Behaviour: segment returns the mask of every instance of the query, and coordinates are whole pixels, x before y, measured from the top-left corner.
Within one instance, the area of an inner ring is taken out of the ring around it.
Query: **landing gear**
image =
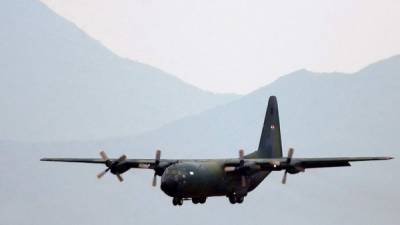
[[[236,202],[240,204],[243,203],[244,199],[244,196],[236,196]]]
[[[179,197],[174,197],[172,200],[173,205],[175,206],[179,206],[183,205],[183,203],[184,199]],[[192,198],[192,202],[195,204],[203,204],[205,203],[207,198],[205,197],[200,197],[196,198]],[[186,198],[185,198],[185,200],[190,200]]]
[[[204,204],[206,201],[206,197],[202,197],[199,199],[199,203]]]
[[[232,194],[233,195],[229,195],[228,197],[231,204],[239,203],[240,205],[244,200],[244,196],[240,195]]]
[[[179,206],[183,205],[183,199],[181,198],[174,197],[172,201],[173,205],[175,206],[179,205]]]
[[[199,198],[192,198],[192,202],[195,204],[199,204],[197,203],[204,204],[206,201],[206,197],[201,197]]]
[[[229,200],[231,204],[235,204],[236,203],[236,199],[234,195],[230,195],[229,198]]]

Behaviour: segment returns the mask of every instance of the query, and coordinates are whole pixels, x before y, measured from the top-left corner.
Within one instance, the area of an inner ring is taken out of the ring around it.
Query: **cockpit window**
[[[167,172],[171,175],[177,175],[178,173],[179,172],[175,169],[171,169]]]

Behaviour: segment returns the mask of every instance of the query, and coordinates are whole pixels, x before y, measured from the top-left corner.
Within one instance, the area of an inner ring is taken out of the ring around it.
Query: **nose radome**
[[[165,192],[168,195],[173,196],[176,191],[178,186],[178,182],[173,179],[166,179],[162,181],[161,186],[161,190]]]

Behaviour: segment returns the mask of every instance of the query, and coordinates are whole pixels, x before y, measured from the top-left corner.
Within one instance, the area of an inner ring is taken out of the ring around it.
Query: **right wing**
[[[41,158],[40,161],[44,161],[59,162],[67,162],[84,163],[88,163],[101,164],[105,164],[106,160],[104,160],[100,158]]]
[[[157,161],[156,159],[128,159],[122,160],[119,162],[117,158],[113,158],[111,159],[105,160],[101,158],[43,158],[39,161],[60,162],[82,163],[99,164],[111,165],[115,163],[119,163],[119,166],[122,166],[126,168],[154,169],[156,167]],[[158,163],[159,165],[168,166],[177,162],[179,160],[161,159],[160,159]]]
[[[105,152],[100,152],[101,158],[42,158],[41,161],[62,162],[81,163],[102,164],[106,165],[106,169],[97,175],[98,178],[100,178],[110,171],[112,173],[117,176],[120,181],[123,181],[121,174],[132,168],[151,169],[155,171],[154,175],[153,184],[155,187],[156,179],[157,175],[161,176],[166,168],[175,163],[179,160],[164,160],[160,159],[161,155],[161,151],[157,150],[155,159],[129,159],[124,155],[116,159],[112,159],[108,158]]]

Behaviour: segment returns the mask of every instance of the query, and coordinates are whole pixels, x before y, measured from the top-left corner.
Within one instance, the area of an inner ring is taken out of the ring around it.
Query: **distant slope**
[[[0,139],[41,141],[72,140],[83,140],[134,135],[160,126],[166,123],[230,101],[237,96],[208,93],[187,84],[153,67],[118,57],[96,41],[89,37],[72,24],[55,14],[37,0],[6,0],[1,2],[0,17]]]
[[[0,172],[0,224],[41,224],[46,225],[93,224],[102,225],[111,224],[159,224],[174,225],[229,224],[241,225],[250,223],[259,224],[296,224],[355,225],[376,224],[397,225],[400,218],[398,211],[399,205],[400,174],[398,130],[399,125],[400,57],[396,56],[374,64],[354,74],[318,74],[303,70],[288,75],[232,103],[172,123],[162,128],[135,138],[123,138],[110,141],[61,143],[28,143],[0,142]],[[124,174],[125,181],[121,184],[112,176],[106,175],[101,181],[97,181],[95,175],[105,167],[98,165],[69,164],[40,162],[39,158],[44,156],[87,157],[98,157],[98,148],[104,148],[110,156],[116,157],[124,153],[129,157],[152,158],[157,147],[163,149],[162,158],[182,157],[237,157],[239,147],[249,152],[256,148],[261,131],[267,100],[269,95],[277,95],[278,99],[284,148],[295,147],[295,157],[303,157],[389,155],[397,158],[391,161],[354,163],[352,167],[314,170],[310,169],[303,174],[289,175],[287,185],[280,185],[282,172],[274,172],[253,192],[248,195],[243,205],[231,205],[225,197],[208,199],[206,205],[194,205],[189,202],[178,208],[171,205],[171,199],[156,188],[151,188],[152,171],[133,170]]]
[[[390,153],[396,147],[400,149],[400,144],[396,141],[400,124],[400,56],[396,56],[373,64],[354,74],[328,73],[314,73],[304,69],[282,77],[276,81],[236,101],[210,110],[206,112],[177,121],[157,130],[127,141],[124,145],[135,146],[146,149],[162,148],[166,151],[172,151],[188,155],[187,148],[200,153],[204,156],[219,155],[242,148],[251,151],[257,148],[267,103],[269,95],[276,95],[278,99],[283,142],[284,148],[293,147],[298,149],[297,154],[306,155],[350,155],[366,153]]]

